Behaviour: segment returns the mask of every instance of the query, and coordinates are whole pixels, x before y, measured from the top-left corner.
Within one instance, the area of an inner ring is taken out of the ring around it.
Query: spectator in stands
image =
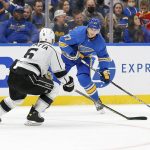
[[[135,43],[135,42],[139,43],[143,43],[146,42],[144,43],[150,42],[150,31],[149,31],[143,26],[141,26],[140,19],[139,20],[138,16],[134,15],[134,16],[129,17],[128,22],[128,26],[124,31],[123,36],[124,42],[129,43]]]
[[[67,22],[73,19],[72,17],[72,13],[70,9],[70,5],[68,0],[61,0],[59,3],[58,7],[59,9],[64,11],[66,14],[66,22]]]
[[[104,18],[109,12],[109,6],[105,5],[104,0],[97,0],[97,3],[96,8],[97,12],[101,13],[103,16]]]
[[[25,21],[30,21],[31,23],[31,17],[32,19],[31,15],[32,17],[32,7],[31,6],[27,4],[27,5],[24,6],[24,14],[23,14],[25,19],[27,20]]]
[[[24,0],[25,2],[25,4],[27,4],[31,6],[33,10],[33,6],[35,2],[35,0]]]
[[[52,6],[55,8],[58,6],[59,0],[50,0]]]
[[[16,7],[21,7],[19,6],[23,7],[20,5],[18,5],[9,1],[2,0],[0,1],[3,1],[3,6],[13,17],[13,12]]]
[[[116,43],[123,42],[122,34],[123,32],[123,28],[121,28],[116,19],[116,17],[113,13],[113,42]],[[109,32],[109,13],[105,18],[105,35],[104,33],[105,36],[104,37],[107,43],[108,42],[109,42],[110,33]]]
[[[13,0],[13,3],[23,7],[25,6],[25,0]]]
[[[128,1],[128,0],[120,0],[122,3],[124,8],[125,6],[126,8]]]
[[[43,4],[42,0],[35,0],[33,8],[34,10],[32,14],[32,23],[36,26],[39,31],[45,26],[45,14],[43,12]]]
[[[135,15],[139,10],[136,6],[135,0],[128,0],[127,7],[125,7],[124,11],[124,15],[128,17]]]
[[[3,7],[3,3],[8,2],[8,0],[0,0],[0,22],[4,21],[9,19],[9,14],[4,10],[6,10],[4,6]]]
[[[87,21],[88,21],[92,18],[98,18],[100,21],[102,26],[104,26],[104,18],[101,13],[97,12],[96,9],[96,1],[94,0],[85,0],[84,7],[83,16],[84,14],[84,20]]]
[[[60,37],[68,33],[69,31],[69,29],[67,23],[65,23],[65,21],[66,13],[62,10],[57,10],[56,12],[55,10],[54,17],[54,27],[52,28],[55,34],[55,42],[58,42]]]
[[[105,34],[104,36],[105,33],[104,29],[105,27],[104,18],[102,14],[98,12],[97,13],[96,6],[96,0],[85,0],[84,3],[84,11],[82,13],[84,17],[84,19],[87,23],[91,18],[98,18],[100,20],[101,26],[101,33],[104,38]]]
[[[69,0],[70,8],[70,10],[74,10],[72,11],[78,10],[83,11],[84,7],[83,9],[84,4],[84,0]]]
[[[113,12],[115,16],[115,18],[117,22],[118,25],[123,28],[127,26],[128,21],[128,17],[126,17],[123,13],[123,7],[122,3],[118,2],[119,3],[115,3],[113,7]]]
[[[3,22],[0,26],[0,43],[34,43],[38,41],[38,31],[34,25],[30,22],[26,21],[23,16],[24,11],[22,7],[16,7],[13,12],[13,17],[8,20]]]
[[[2,6],[3,7],[6,9],[8,8],[9,4],[9,0],[0,0],[0,3]]]
[[[53,20],[54,16],[54,12],[57,10],[59,2],[59,0],[48,0],[50,1],[49,6],[49,13],[50,17],[49,15],[50,20]]]
[[[58,6],[59,0],[49,0],[49,1],[51,5],[54,9],[55,11]],[[45,3],[45,0],[44,1]]]
[[[73,20],[69,21],[68,24],[69,30],[71,30],[76,27],[79,26],[87,25],[87,24],[86,20],[85,22],[83,16],[82,11],[78,10],[74,10],[76,11],[73,11]]]
[[[150,15],[149,6],[149,2],[145,0],[142,0],[140,3],[140,10],[136,15],[139,17],[142,24],[143,25],[149,30],[150,30]]]
[[[20,6],[15,4],[13,3],[8,2],[10,1],[1,0],[6,2],[3,2],[3,4],[6,10],[10,13],[11,13],[12,16],[13,14],[13,12],[16,7],[18,7]],[[31,21],[32,7],[30,5],[26,4],[24,7],[24,17],[26,20],[27,21]],[[18,2],[20,5],[21,6],[22,5]],[[22,4],[23,6],[23,1]]]

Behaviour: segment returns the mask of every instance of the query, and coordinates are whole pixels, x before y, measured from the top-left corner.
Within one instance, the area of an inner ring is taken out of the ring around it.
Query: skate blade
[[[34,122],[36,121],[31,121],[27,120],[24,124],[24,125],[29,126],[38,126],[42,125],[42,123]]]
[[[99,111],[98,109],[98,113],[103,114],[105,114],[105,110],[104,109],[100,109]]]

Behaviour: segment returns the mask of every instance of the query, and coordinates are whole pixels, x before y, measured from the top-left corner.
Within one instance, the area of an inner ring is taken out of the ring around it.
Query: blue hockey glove
[[[69,77],[69,81],[65,84],[63,86],[64,91],[70,92],[74,90],[74,81],[72,77],[70,75]]]
[[[102,72],[100,72],[101,76],[100,77],[102,82],[103,80],[105,83],[109,83],[110,79],[110,74],[109,70],[105,70]]]

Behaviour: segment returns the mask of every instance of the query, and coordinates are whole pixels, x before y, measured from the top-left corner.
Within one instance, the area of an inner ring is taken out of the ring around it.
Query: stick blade
[[[148,118],[144,116],[141,116],[137,117],[128,117],[128,120],[147,120]]]

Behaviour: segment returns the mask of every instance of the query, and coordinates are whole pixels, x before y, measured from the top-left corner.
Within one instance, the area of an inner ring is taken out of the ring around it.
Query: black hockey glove
[[[105,83],[109,83],[110,79],[110,74],[109,70],[105,70],[102,72],[100,72],[101,76],[100,77],[102,82],[103,80]]]
[[[72,77],[70,75],[69,77],[69,81],[65,84],[63,86],[64,91],[70,92],[74,90],[74,81]]]

